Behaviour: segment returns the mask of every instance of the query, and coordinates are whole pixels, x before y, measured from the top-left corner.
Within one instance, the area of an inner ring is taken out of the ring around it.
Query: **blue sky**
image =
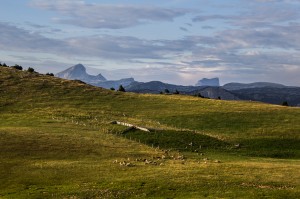
[[[288,85],[300,86],[300,0],[228,0],[224,1],[216,0],[126,0],[20,0],[16,1],[0,0],[1,9],[0,16],[0,61],[12,65],[17,63],[25,67],[33,67],[38,71],[43,73],[50,72],[56,73],[78,63],[84,64],[90,73],[101,73],[109,79],[132,77],[139,81],[159,80],[164,82],[188,85],[192,85],[202,78],[220,77],[221,83],[267,81],[281,83]]]

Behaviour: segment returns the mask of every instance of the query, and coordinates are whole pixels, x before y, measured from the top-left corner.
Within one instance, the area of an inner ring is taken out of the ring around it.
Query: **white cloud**
[[[64,24],[69,24],[87,28],[96,28],[100,29],[104,28],[111,29],[118,29],[131,27],[150,22],[157,21],[171,21],[175,18],[187,14],[189,11],[182,9],[171,9],[149,6],[124,5],[102,4],[89,4],[84,1],[57,0],[49,1],[39,0],[35,0],[31,2],[32,6],[42,9],[49,10],[57,12],[64,16],[55,18],[56,22]]]

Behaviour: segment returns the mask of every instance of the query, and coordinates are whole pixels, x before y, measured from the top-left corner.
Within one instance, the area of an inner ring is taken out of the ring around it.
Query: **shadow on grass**
[[[226,152],[244,156],[255,157],[277,158],[284,159],[296,159],[300,158],[300,144],[298,139],[268,138],[253,139],[241,140],[241,148],[237,148],[232,144],[217,139],[209,136],[187,131],[162,130],[151,132],[146,132],[134,129],[132,129],[123,134],[119,134],[119,135],[132,140],[154,147],[158,147],[162,149],[169,149],[187,152],[198,152],[206,150],[212,150]]]
[[[240,151],[243,154],[249,156],[261,157],[278,158],[286,159],[291,158],[299,159],[300,157],[300,143],[299,139],[271,138],[262,138],[258,139],[254,139],[244,140],[240,143],[242,143],[242,147]]]
[[[230,146],[225,142],[209,136],[187,131],[162,130],[150,132],[146,132],[134,129],[133,130],[128,131],[124,134],[119,135],[125,137],[128,139],[134,140],[153,147],[158,147],[162,149],[171,149],[181,151],[199,152],[202,149],[224,149]]]

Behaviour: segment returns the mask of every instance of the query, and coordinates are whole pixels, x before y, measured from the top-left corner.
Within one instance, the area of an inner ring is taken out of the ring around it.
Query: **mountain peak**
[[[107,81],[105,80],[107,79],[100,74],[96,76],[90,75],[86,72],[86,70],[85,66],[81,64],[77,64],[61,72],[56,74],[56,76],[61,78],[73,80],[75,79],[83,81],[87,83],[95,83],[103,81]]]
[[[76,70],[84,72],[86,72],[86,67],[85,69],[84,65],[80,64],[78,64],[73,66],[69,69],[74,70]]]
[[[100,72],[96,77],[100,79],[103,79],[103,81],[106,81],[106,79]]]
[[[199,80],[196,85],[197,86],[218,86],[216,87],[220,86],[219,79],[220,78],[215,78],[207,79],[209,78],[204,78],[200,80]]]

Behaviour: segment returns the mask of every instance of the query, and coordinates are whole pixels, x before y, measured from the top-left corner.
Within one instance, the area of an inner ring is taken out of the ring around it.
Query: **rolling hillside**
[[[204,99],[190,96],[137,94],[117,92],[91,86],[79,81],[68,80],[7,68],[0,68],[0,197],[5,198],[179,198],[257,198],[265,197],[278,198],[296,198],[300,193],[299,173],[300,143],[300,109],[258,103]],[[149,133],[136,130],[126,131],[127,127],[111,124],[112,121],[121,121],[152,129]]]

